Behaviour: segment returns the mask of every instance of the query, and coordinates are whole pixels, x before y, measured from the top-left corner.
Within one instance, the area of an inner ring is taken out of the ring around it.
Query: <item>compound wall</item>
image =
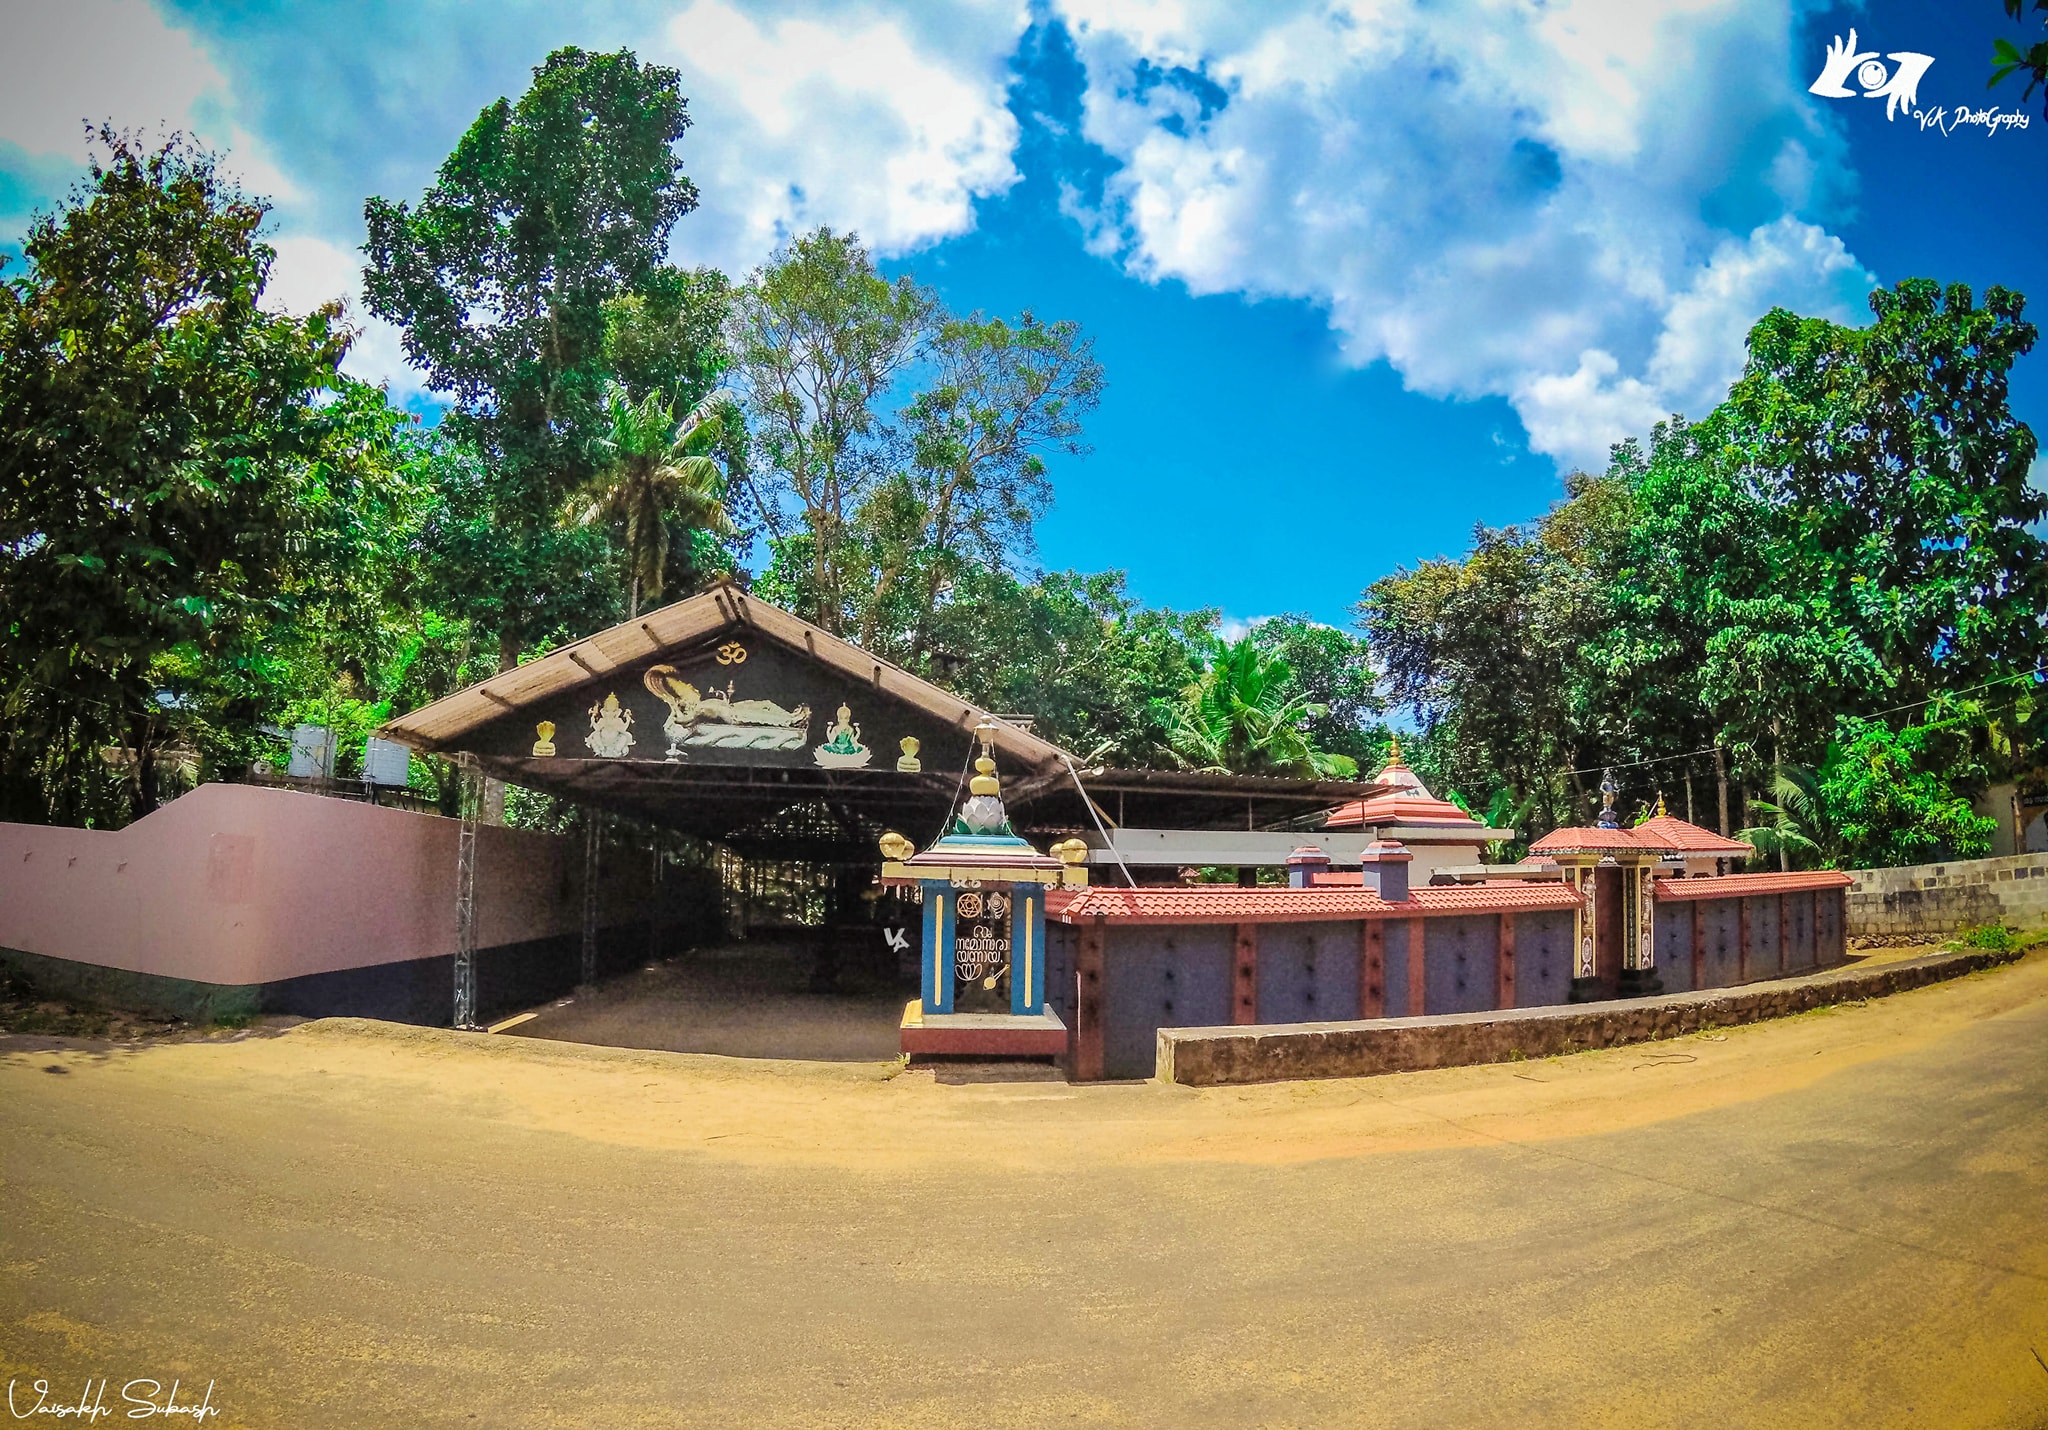
[[[441,817],[261,786],[207,783],[118,832],[0,823],[0,964],[51,994],[193,1018],[271,1011],[447,1022],[452,1011],[457,821]],[[538,1001],[573,985],[581,968],[582,840],[487,825],[479,830],[476,881],[478,1011],[485,1013]],[[685,934],[710,919],[693,887],[674,887],[659,911],[650,902],[651,861],[644,857],[603,870],[600,893],[602,966],[622,966],[646,954],[649,913]]]
[[[1943,938],[1980,925],[1999,925],[2028,929],[2048,924],[2048,854],[2035,853],[1997,858],[1851,872],[1854,881],[1848,893],[1847,922],[1849,936],[1867,940]]]

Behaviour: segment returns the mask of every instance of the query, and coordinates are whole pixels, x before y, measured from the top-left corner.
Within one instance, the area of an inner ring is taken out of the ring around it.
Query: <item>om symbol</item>
[[[729,642],[717,648],[716,659],[720,665],[731,665],[744,663],[748,655],[746,650],[739,642]]]

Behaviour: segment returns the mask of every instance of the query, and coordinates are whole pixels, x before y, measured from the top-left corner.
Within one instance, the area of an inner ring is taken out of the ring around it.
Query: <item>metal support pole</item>
[[[476,949],[475,907],[475,877],[477,857],[477,831],[481,800],[480,784],[472,757],[466,753],[457,757],[457,797],[459,817],[456,882],[457,945],[454,962],[453,993],[453,1027],[472,1030],[476,1029],[475,953]]]
[[[597,935],[599,906],[598,883],[600,870],[601,824],[602,816],[593,810],[587,818],[582,920],[581,983],[592,984],[597,977]]]
[[[662,944],[662,899],[664,883],[664,853],[658,833],[652,839],[652,858],[647,909],[648,915],[648,941],[647,956],[650,963],[658,962],[661,956]]]

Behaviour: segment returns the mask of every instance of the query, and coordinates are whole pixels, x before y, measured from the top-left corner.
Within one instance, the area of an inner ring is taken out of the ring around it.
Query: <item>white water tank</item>
[[[409,781],[409,748],[403,744],[371,736],[366,739],[363,766],[363,779],[367,784],[389,787],[405,787]]]
[[[332,777],[335,757],[335,743],[333,731],[327,727],[309,724],[300,724],[293,728],[287,774],[294,778]]]

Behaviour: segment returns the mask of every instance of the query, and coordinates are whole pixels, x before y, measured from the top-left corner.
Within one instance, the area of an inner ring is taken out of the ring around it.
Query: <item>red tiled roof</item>
[[[1723,854],[1747,856],[1752,850],[1751,846],[1667,814],[1658,814],[1631,831],[1647,842],[1654,839],[1673,852],[1700,854]]]
[[[1661,902],[1706,900],[1770,895],[1818,889],[1847,887],[1854,882],[1850,875],[1842,871],[1820,870],[1812,871],[1748,873],[1714,877],[1685,879],[1677,878],[1653,880],[1656,899]]]
[[[1532,854],[1567,852],[1598,852],[1603,851],[1640,852],[1644,847],[1629,829],[1591,827],[1561,827],[1533,842],[1529,847]]]
[[[1662,813],[1632,828],[1565,827],[1553,831],[1530,845],[1531,853],[1633,851],[1671,854],[1749,855],[1752,846]]]
[[[1195,924],[1268,923],[1441,916],[1577,908],[1580,895],[1558,883],[1531,884],[1518,882],[1475,885],[1432,885],[1412,889],[1407,901],[1391,902],[1361,887],[1267,888],[1251,889],[1228,885],[1129,889],[1098,887],[1050,893],[1047,904],[1048,918],[1075,925],[1096,920],[1114,924]]]
[[[1346,804],[1332,811],[1325,821],[1326,828],[1397,824],[1401,825],[1427,824],[1462,825],[1483,828],[1480,822],[1453,803],[1422,793],[1392,793]]]

